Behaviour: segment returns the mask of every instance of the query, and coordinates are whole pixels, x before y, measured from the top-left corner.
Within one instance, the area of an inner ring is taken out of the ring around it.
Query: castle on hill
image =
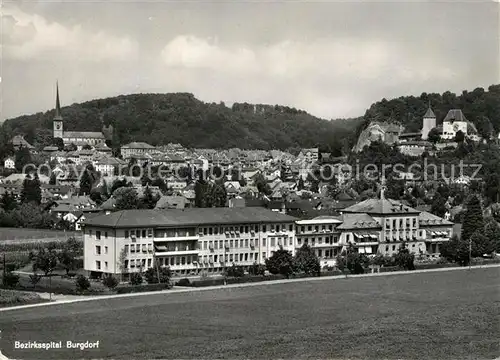
[[[64,131],[64,122],[61,112],[58,85],[56,82],[56,100],[55,115],[53,121],[53,137],[62,139],[65,146],[73,144],[79,149],[86,145],[89,145],[94,147],[105,142],[106,138],[104,132],[110,129],[103,126],[103,131],[99,132],[79,131]]]

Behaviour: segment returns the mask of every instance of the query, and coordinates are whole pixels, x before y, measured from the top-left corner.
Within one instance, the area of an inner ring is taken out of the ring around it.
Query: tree
[[[56,185],[57,181],[56,175],[53,171],[50,176],[49,183],[51,185]]]
[[[107,287],[111,290],[117,287],[119,282],[118,281],[114,276],[110,275],[106,276],[105,276],[102,281],[103,285]]]
[[[465,211],[461,237],[463,240],[468,241],[469,239],[476,231],[484,229],[484,222],[481,204],[479,199],[476,195],[472,195],[466,206],[466,211]]]
[[[213,200],[213,206],[216,207],[225,207],[226,205],[227,197],[227,193],[224,184],[225,183],[221,180],[216,180],[216,181],[211,187],[211,196]]]
[[[36,286],[40,281],[42,277],[41,275],[35,273],[30,275],[29,276],[30,281],[34,288],[36,288]]]
[[[118,189],[114,192],[114,196],[116,200],[115,205],[115,209],[119,210],[137,209],[139,205],[139,201],[136,190],[133,188],[123,187]]]
[[[29,228],[47,229],[52,227],[52,221],[51,216],[48,212],[44,211],[42,207],[34,202],[28,203],[23,203],[14,210],[10,212],[10,218],[16,227]]]
[[[22,203],[26,203],[33,202],[37,204],[41,204],[41,189],[40,182],[36,173],[35,174],[32,179],[31,175],[27,174],[23,181],[20,199]]]
[[[117,264],[120,271],[120,278],[122,282],[123,280],[123,274],[127,273],[126,260],[127,262],[128,253],[124,246],[120,252]]]
[[[343,272],[346,267],[352,274],[360,274],[364,273],[364,269],[369,265],[369,260],[367,256],[363,254],[359,254],[352,244],[349,244],[346,250],[344,250],[341,254],[337,256],[337,267]]]
[[[292,254],[288,251],[281,248],[279,250],[275,251],[273,255],[265,261],[266,267],[271,274],[280,274],[284,275],[288,277],[293,273],[293,267],[294,263]]]
[[[170,283],[170,280],[172,276],[172,273],[169,267],[158,267],[156,268],[149,268],[144,274],[145,279],[148,284],[154,284],[159,283],[166,284]]]
[[[15,196],[11,193],[9,192],[5,192],[0,201],[0,205],[3,210],[7,212],[14,210],[17,208],[17,202]]]
[[[394,257],[394,261],[398,267],[399,267],[405,270],[415,270],[414,261],[414,254],[411,254],[405,243],[402,243],[398,250],[398,252]]]
[[[64,146],[64,150],[68,152],[78,151],[77,150],[77,146],[75,144],[71,143],[72,144],[66,145]]]
[[[297,190],[300,191],[304,189],[305,188],[304,181],[301,175],[299,178],[299,179],[297,187]]]
[[[89,280],[88,279],[88,278],[83,275],[78,275],[76,279],[75,283],[77,290],[81,292],[85,291],[89,289],[91,285]]]
[[[5,287],[10,288],[15,288],[19,282],[19,280],[20,276],[10,271],[6,271],[4,276],[2,278],[2,282]]]
[[[447,210],[446,205],[446,199],[438,193],[437,192],[433,199],[433,201],[431,207],[431,213],[435,215],[443,218]]]
[[[315,254],[313,250],[305,243],[300,249],[298,249],[293,260],[294,270],[296,272],[301,272],[309,274],[319,275],[321,267],[320,266],[320,262],[318,258]]]
[[[469,262],[469,245],[468,241],[464,241],[463,239],[459,239],[455,234],[450,240],[442,243],[439,248],[440,250],[440,256],[451,262],[456,262],[465,267]]]
[[[32,158],[29,149],[26,147],[21,147],[15,154],[15,167],[17,172],[22,173],[25,166],[31,163],[32,163]]]
[[[243,277],[244,275],[244,271],[243,267],[239,266],[236,266],[233,262],[232,266],[227,269],[227,276],[230,277]]]
[[[39,270],[43,272],[47,276],[55,270],[57,263],[58,259],[56,251],[53,249],[40,248],[37,252],[33,253],[32,258],[33,263],[32,267],[34,272]]]
[[[62,138],[53,138],[52,146],[57,146],[58,150],[60,151],[64,149],[64,142]]]
[[[111,189],[111,194],[114,194],[115,190],[116,190],[122,187],[127,187],[128,185],[126,178],[122,178],[124,179],[116,179],[113,183]]]
[[[143,196],[140,201],[140,208],[145,209],[154,209],[158,200],[158,197],[154,196],[149,186],[146,186]]]
[[[62,250],[58,254],[58,259],[59,263],[63,266],[66,271],[67,276],[71,270],[77,270],[77,258],[83,255],[83,248],[82,243],[78,241],[74,237],[70,237],[64,244]]]
[[[250,266],[248,271],[250,275],[259,276],[261,276],[265,274],[265,270],[266,270],[265,266],[260,264],[254,263],[254,264]]]
[[[429,132],[427,137],[429,142],[435,144],[440,141],[441,137],[440,131],[436,128],[432,128]]]
[[[486,236],[489,241],[489,248],[485,250],[485,254],[490,254],[494,252],[499,253],[500,253],[500,224],[493,220],[491,221],[490,221],[485,225],[485,229],[484,234]]]
[[[92,147],[90,145],[86,144],[84,146],[83,144],[82,150],[92,150]]]
[[[465,135],[462,130],[458,130],[455,135],[454,141],[458,143],[463,143],[465,140]]]
[[[90,169],[86,168],[82,175],[80,179],[79,193],[80,197],[82,195],[90,195],[92,189],[93,181],[92,177],[90,173]]]
[[[133,273],[131,274],[130,275],[130,280],[129,280],[131,285],[141,285],[143,281],[143,278],[141,273]]]

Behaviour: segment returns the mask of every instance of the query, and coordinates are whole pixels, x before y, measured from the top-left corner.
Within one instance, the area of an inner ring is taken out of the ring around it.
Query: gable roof
[[[461,109],[450,109],[444,119],[443,122],[452,121],[450,122],[457,121],[467,121]]]
[[[445,225],[449,226],[453,225],[453,223],[449,221],[439,217],[431,213],[424,211],[420,213],[419,218],[419,223],[422,225]]]
[[[124,210],[115,212],[108,215],[95,216],[84,223],[89,226],[97,226],[115,228],[132,228],[140,226],[154,227],[187,226],[189,225],[194,226],[206,224],[260,223],[287,222],[292,222],[298,219],[293,217],[257,207],[243,207],[239,208],[189,208],[181,210],[174,209],[162,210],[157,209],[151,210]]]
[[[344,214],[342,217],[342,224],[337,227],[339,229],[368,229],[381,228],[381,225],[373,218],[367,214]]]
[[[344,209],[343,212],[354,213],[379,214],[417,214],[420,212],[413,208],[404,205],[397,201],[391,199],[387,199],[368,199],[359,203],[353,205]]]

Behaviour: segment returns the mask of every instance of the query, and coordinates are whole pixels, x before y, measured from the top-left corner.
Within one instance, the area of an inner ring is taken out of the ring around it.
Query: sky
[[[62,106],[104,97],[135,93],[189,92],[205,102],[242,102],[286,105],[302,109],[325,119],[361,116],[373,102],[406,95],[418,96],[423,92],[461,92],[500,83],[499,3],[495,1],[442,2],[414,1],[410,2],[286,1],[74,1],[69,2],[39,1],[10,2],[4,0],[2,5],[1,32],[0,120],[51,109],[55,103],[55,84],[58,79]]]

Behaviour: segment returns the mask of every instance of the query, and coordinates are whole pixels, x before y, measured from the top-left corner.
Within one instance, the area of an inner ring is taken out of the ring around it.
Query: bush
[[[227,276],[232,277],[243,277],[244,275],[244,271],[243,267],[239,266],[237,266],[234,264],[229,268],[227,270]]]
[[[167,283],[169,283],[172,275],[171,271],[169,267],[159,267],[158,269],[150,268],[145,272],[145,278],[148,284]],[[159,280],[158,278],[159,275]]]
[[[102,281],[103,285],[110,289],[112,289],[116,288],[119,282],[118,281],[114,276],[110,275],[106,276],[105,276]]]
[[[30,281],[34,288],[38,283],[39,283],[42,277],[42,276],[35,273],[36,274],[29,275]]]
[[[179,286],[191,286],[191,283],[189,279],[185,278],[183,278],[176,282],[176,285]]]
[[[130,273],[130,278],[129,283],[132,285],[141,285],[143,281],[143,278],[141,274],[139,273],[132,273],[131,275]]]
[[[255,263],[254,264],[250,266],[248,271],[250,275],[258,276],[262,276],[265,274],[266,268],[264,265]]]
[[[149,284],[130,286],[119,286],[115,289],[117,294],[133,293],[141,292],[156,291],[160,291],[172,288],[170,284],[163,283],[159,283],[161,284]]]
[[[5,275],[2,280],[3,285],[8,288],[13,288],[17,286],[19,282],[19,275],[13,273],[9,271],[10,272],[6,272]]]
[[[90,282],[87,277],[83,276],[84,275],[79,275],[76,280],[76,286],[77,290],[81,292],[89,289],[91,285]]]
[[[290,276],[293,272],[294,259],[291,252],[287,251],[282,248],[278,249],[280,250],[275,251],[273,255],[265,260],[266,267],[271,274],[281,274],[286,276]]]

